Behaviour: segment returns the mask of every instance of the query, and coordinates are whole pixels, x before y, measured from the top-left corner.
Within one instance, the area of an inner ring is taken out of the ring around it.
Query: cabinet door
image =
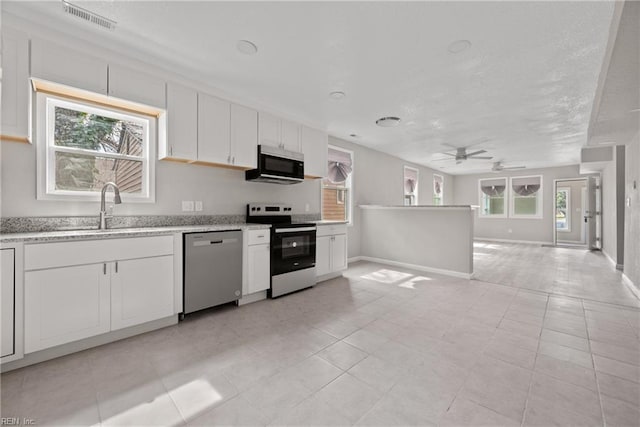
[[[216,163],[231,164],[230,143],[230,102],[205,94],[198,94],[198,160],[200,161]]]
[[[316,275],[321,276],[327,274],[331,272],[331,236],[316,237]]]
[[[305,126],[301,126],[301,150],[304,154],[304,171],[306,176],[324,178],[327,174],[328,137],[326,133]]]
[[[260,112],[259,115],[258,129],[259,137],[259,144],[281,147],[281,120],[277,117],[271,115],[267,113]]]
[[[14,343],[15,321],[14,313],[15,289],[15,249],[2,249],[0,252],[0,291],[1,326],[0,358],[14,354],[15,350]]]
[[[111,331],[135,325],[170,316],[174,314],[173,305],[174,292],[173,279],[173,255],[122,261],[110,263],[111,271]]]
[[[107,65],[106,61],[66,47],[34,38],[31,45],[31,76],[38,78],[101,94],[107,94]]]
[[[172,83],[167,84],[167,111],[168,143],[167,157],[176,159],[189,160],[197,160],[197,145],[198,115],[197,111],[198,105],[198,96],[196,90]]]
[[[146,105],[162,108],[166,108],[166,82],[159,78],[116,64],[110,64],[108,68],[108,94],[121,99],[140,103]]]
[[[26,140],[30,140],[29,119],[29,102],[30,96],[29,73],[29,44],[27,36],[24,34],[3,29],[2,36],[2,73],[1,128],[3,136],[17,137]]]
[[[248,247],[248,278],[247,293],[250,294],[268,289],[270,286],[270,245],[253,245]]]
[[[258,114],[255,110],[235,104],[231,104],[231,153],[234,165],[253,169],[257,167],[258,124]]]
[[[347,239],[345,234],[333,236],[331,251],[331,271],[335,272],[343,270],[347,268]]]
[[[104,263],[25,272],[25,354],[108,332],[110,328],[110,307],[109,274]]]
[[[281,140],[283,148],[290,151],[300,152],[300,125],[286,120],[281,120]]]

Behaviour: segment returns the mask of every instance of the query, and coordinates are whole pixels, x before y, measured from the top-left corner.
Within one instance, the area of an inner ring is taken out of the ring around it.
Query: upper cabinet
[[[137,102],[146,105],[162,108],[166,108],[166,82],[159,78],[139,71],[115,64],[108,65],[108,95],[129,101]]]
[[[232,163],[230,151],[230,138],[231,106],[230,102],[208,95],[199,93],[198,96],[198,111],[197,160],[205,162],[228,164]]]
[[[230,131],[231,143],[231,155],[233,158],[233,165],[252,169],[257,167],[258,124],[258,112],[250,108],[235,104],[231,104],[231,127]]]
[[[85,53],[39,39],[33,39],[31,49],[31,76],[38,78],[101,94],[107,94],[107,62],[100,58],[91,56]]]
[[[259,140],[259,144],[273,146],[292,151],[300,151],[300,125],[277,117],[267,113],[260,112],[258,126]]]
[[[301,150],[304,154],[304,168],[306,177],[321,178],[326,176],[327,172],[328,138],[326,133],[321,131],[304,126],[301,126]]]
[[[29,40],[26,34],[11,30],[3,29],[2,34],[2,63],[1,136],[3,140],[10,140],[24,142],[30,141],[29,110],[30,100],[29,69]]]
[[[167,147],[160,147],[159,154],[161,158],[169,157],[168,158],[184,160],[197,160],[198,150],[198,94],[196,90],[181,85],[170,83],[167,86]]]

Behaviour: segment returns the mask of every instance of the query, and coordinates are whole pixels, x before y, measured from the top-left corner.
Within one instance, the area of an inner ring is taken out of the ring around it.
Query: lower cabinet
[[[108,332],[110,328],[110,283],[106,263],[94,264],[25,272],[25,354],[62,344]]]
[[[111,264],[111,331],[143,323],[172,315],[173,311],[173,256],[163,256],[142,259],[119,261]]]
[[[24,304],[24,346],[26,354],[116,330],[171,316],[174,312],[174,277],[173,236],[159,236],[124,239],[106,239],[102,241],[81,241],[25,245]]]
[[[346,225],[340,224],[336,225],[319,225],[318,228],[316,242],[316,275],[320,277],[341,271],[347,268],[347,248]]]
[[[270,288],[270,229],[261,229],[259,230],[247,230],[244,235],[244,247],[243,252],[244,256],[243,277],[243,295],[247,295],[266,290]]]
[[[0,298],[0,304],[1,328],[0,357],[12,356],[15,352],[14,338],[15,328],[15,317],[14,313],[15,303],[15,249],[2,249],[0,252],[0,281],[1,289]]]

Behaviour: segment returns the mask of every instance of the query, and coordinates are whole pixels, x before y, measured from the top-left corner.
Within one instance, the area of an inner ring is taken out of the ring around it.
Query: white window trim
[[[348,226],[353,226],[353,203],[355,162],[354,152],[351,150],[329,144],[327,149],[333,149],[344,152],[349,153],[351,157],[352,167],[352,171],[348,178],[350,184],[347,192],[348,198],[347,223]],[[323,209],[323,192],[322,190],[324,186],[324,178],[319,180],[321,189],[319,197],[320,197],[320,213],[322,219]]]
[[[403,200],[405,200],[407,196],[412,196],[414,203],[411,205],[418,205],[419,203],[418,199],[419,185],[419,170],[413,167],[405,165],[403,168],[403,183],[402,181],[403,187]],[[416,184],[415,189],[413,193],[407,193],[405,188],[406,172],[408,170],[414,171],[416,174]]]
[[[478,179],[478,189],[477,187],[478,195],[479,206],[478,213],[478,217],[484,219],[501,219],[508,218],[508,202],[510,193],[509,182],[508,177],[497,177],[493,178],[484,178]],[[483,205],[482,200],[484,193],[482,192],[481,185],[483,181],[489,181],[498,180],[503,178],[505,181],[505,191],[503,196],[505,201],[504,206],[504,210],[502,214],[483,214]]]
[[[51,165],[56,151],[81,153],[80,149],[67,149],[60,147],[52,148],[53,138],[52,138],[54,127],[49,118],[49,109],[56,105],[79,105],[84,109],[115,118],[139,118],[148,134],[147,143],[143,145],[143,158],[131,157],[132,160],[141,161],[143,165],[143,188],[140,194],[121,193],[122,202],[147,203],[155,203],[155,162],[158,128],[158,118],[143,114],[139,114],[129,111],[124,114],[118,109],[83,100],[71,99],[44,92],[36,92],[36,123],[37,179],[37,200],[64,201],[78,201],[91,202],[100,201],[100,191],[85,191],[55,190],[55,172]],[[127,156],[104,153],[98,153],[88,150],[87,154],[99,157],[126,159]]]
[[[572,214],[571,201],[571,187],[558,187],[557,192],[563,191],[566,192],[567,214],[567,228],[558,229],[556,224],[556,231],[563,233],[571,233],[571,218]],[[556,220],[555,216],[557,209],[557,205],[554,211],[554,224]]]
[[[528,175],[526,176],[513,176],[509,178],[509,217],[515,219],[543,219],[543,209],[544,205],[543,182],[543,175]],[[536,215],[529,215],[515,214],[515,198],[519,196],[512,191],[513,180],[522,179],[523,178],[539,178],[540,182],[540,188],[537,193]],[[555,218],[555,212],[554,215]]]

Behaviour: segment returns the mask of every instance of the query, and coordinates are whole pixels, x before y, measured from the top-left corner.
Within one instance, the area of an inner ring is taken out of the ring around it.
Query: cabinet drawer
[[[25,245],[25,270],[31,270],[114,261],[118,260],[140,258],[173,254],[173,236],[153,236],[147,237],[78,241],[59,242]]]
[[[265,244],[270,242],[270,229],[262,229],[260,230],[247,230],[247,245]]]
[[[318,225],[317,230],[317,237],[324,236],[343,234],[347,234],[347,228],[346,224],[335,224],[331,225]]]

